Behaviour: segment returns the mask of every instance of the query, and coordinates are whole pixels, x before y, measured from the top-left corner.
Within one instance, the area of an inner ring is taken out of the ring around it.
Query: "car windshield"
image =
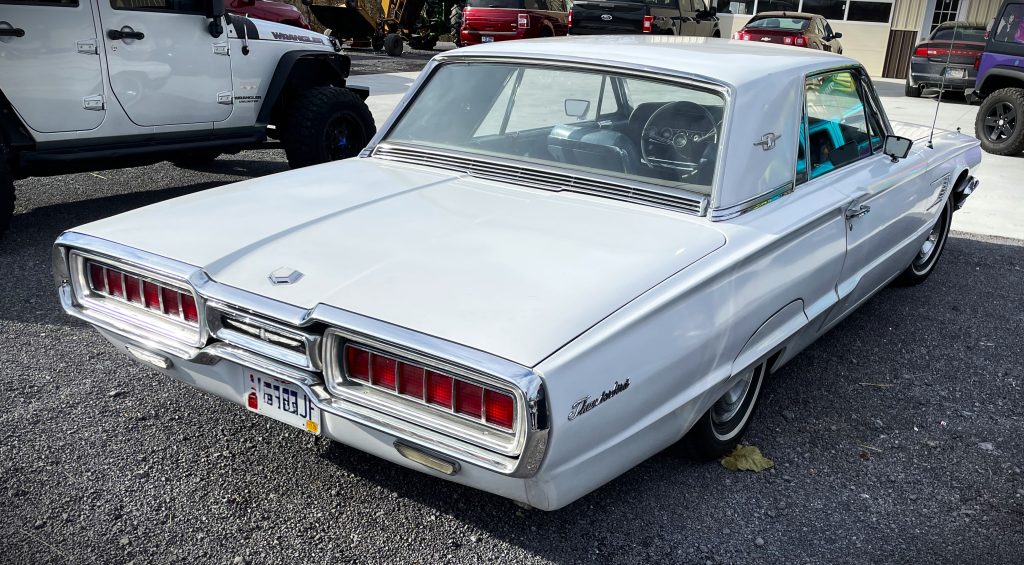
[[[426,146],[436,150],[451,150],[482,156],[500,157],[684,189],[708,194],[714,177],[725,104],[723,97],[712,89],[695,85],[629,77],[609,72],[519,64],[485,63],[445,63],[437,69],[411,102],[387,136],[385,141]]]
[[[936,29],[931,39],[934,41],[957,41],[986,42],[985,34],[986,30],[984,28],[968,27],[959,27],[954,29],[953,27]]]
[[[776,29],[798,31],[806,30],[810,24],[810,20],[799,18],[770,16],[768,17],[754,18],[746,24],[745,28],[756,29]]]

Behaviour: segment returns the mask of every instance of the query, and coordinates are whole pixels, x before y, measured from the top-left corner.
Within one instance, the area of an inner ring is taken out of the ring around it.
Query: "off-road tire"
[[[907,78],[905,84],[905,97],[920,98],[922,94],[922,90],[920,86],[915,86],[910,84],[909,78]]]
[[[403,52],[404,42],[402,36],[397,34],[388,34],[384,39],[383,47],[385,52],[388,56],[397,57],[401,56]]]
[[[1009,156],[1016,155],[1024,151],[1024,88],[1005,88],[996,91],[985,98],[982,102],[978,110],[975,127],[975,133],[985,151],[997,155]],[[1015,126],[1008,136],[998,141],[992,140],[984,129],[986,125],[985,121],[994,107],[1003,104],[1009,104],[1015,111]]]
[[[0,237],[1,239],[9,227],[14,213],[15,198],[15,188],[12,176],[7,159],[9,155],[5,147],[0,146]]]
[[[385,42],[383,37],[379,35],[374,35],[370,41],[371,49],[376,52],[383,51]]]
[[[287,127],[282,136],[282,140],[289,164],[293,169],[355,156],[365,147],[376,132],[373,116],[364,101],[350,90],[334,87],[319,87],[310,89],[297,98],[287,117]]]
[[[218,150],[197,150],[184,153],[169,159],[169,161],[179,167],[186,168],[199,167],[208,165],[218,158],[223,153]]]

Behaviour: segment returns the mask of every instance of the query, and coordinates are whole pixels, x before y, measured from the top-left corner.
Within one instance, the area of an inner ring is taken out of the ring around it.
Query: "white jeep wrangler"
[[[350,62],[333,39],[301,28],[225,14],[224,0],[0,0],[0,235],[8,228],[14,205],[14,179],[141,165],[167,160],[180,164],[196,164],[263,143],[269,135],[281,140],[292,168],[355,156],[375,134],[374,120],[365,102],[369,90],[347,85]]]

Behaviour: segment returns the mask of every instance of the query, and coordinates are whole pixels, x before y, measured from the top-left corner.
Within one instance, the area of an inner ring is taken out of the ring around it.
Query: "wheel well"
[[[326,86],[345,87],[350,67],[350,60],[345,56],[333,53],[319,52],[292,52],[284,55],[279,62],[260,111],[258,122],[264,124],[282,125],[288,106],[304,92],[312,88]]]
[[[997,69],[986,76],[979,89],[980,96],[986,96],[991,94],[998,90],[1005,88],[1024,88],[1024,74],[1012,73],[1008,71],[1001,71]]]

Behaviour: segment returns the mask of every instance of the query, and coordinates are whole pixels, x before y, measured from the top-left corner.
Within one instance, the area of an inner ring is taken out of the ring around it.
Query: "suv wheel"
[[[298,98],[287,119],[287,128],[283,136],[283,143],[290,167],[297,168],[355,156],[365,147],[376,132],[375,124],[371,113],[365,102],[348,89],[332,87],[317,87],[307,91]]]
[[[907,77],[905,85],[905,96],[910,97],[917,98],[921,97],[922,93],[922,88],[918,85],[912,85]]]
[[[390,56],[395,57],[401,56],[403,52],[403,38],[397,34],[389,34],[384,38],[384,42],[383,44],[385,53]]]
[[[14,213],[15,195],[15,189],[12,176],[7,159],[8,155],[6,148],[0,146],[0,237],[7,231]]]
[[[976,119],[976,137],[980,140],[982,148],[987,152],[998,155],[1016,155],[1024,150],[1024,88],[1004,88],[993,93],[984,99],[979,109]]]

